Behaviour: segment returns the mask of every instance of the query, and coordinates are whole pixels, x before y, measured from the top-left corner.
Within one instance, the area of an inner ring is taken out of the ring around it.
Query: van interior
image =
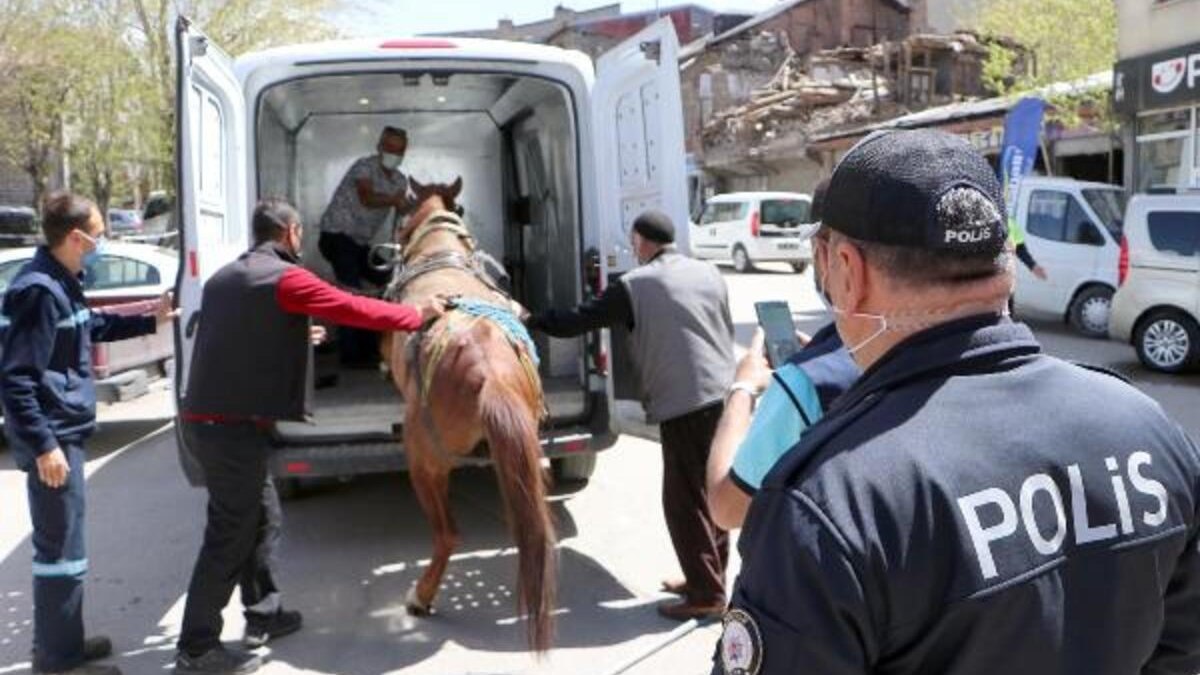
[[[284,196],[297,206],[305,228],[303,264],[331,282],[333,273],[317,249],[320,218],[348,167],[357,159],[374,154],[381,130],[389,125],[406,129],[410,145],[400,170],[421,182],[449,183],[461,175],[465,185],[460,200],[466,222],[482,248],[503,263],[511,279],[513,296],[532,311],[575,306],[583,283],[577,133],[573,102],[565,87],[538,77],[515,74],[410,70],[315,76],[283,82],[265,91],[255,103],[258,196]],[[318,348],[315,371],[312,383],[313,423],[280,425],[279,432],[287,442],[315,443],[392,439],[404,415],[399,395],[381,371],[341,369],[334,348]],[[536,335],[551,425],[576,423],[587,417],[585,338],[562,340]],[[392,241],[391,221],[377,233],[377,243]]]

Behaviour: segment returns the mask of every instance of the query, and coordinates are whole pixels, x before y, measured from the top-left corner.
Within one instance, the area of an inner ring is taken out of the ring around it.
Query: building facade
[[[1124,142],[1130,161],[1126,162],[1125,183],[1134,192],[1200,189],[1200,0],[1123,0],[1116,4],[1118,12],[1118,57],[1113,80],[1113,101],[1122,123]]]

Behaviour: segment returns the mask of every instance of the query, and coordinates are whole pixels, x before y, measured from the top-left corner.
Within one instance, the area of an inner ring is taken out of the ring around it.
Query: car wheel
[[[735,270],[740,273],[746,273],[751,272],[754,268],[753,264],[746,250],[740,244],[735,246],[732,252],[732,259]]]
[[[596,453],[588,453],[581,454],[551,459],[551,471],[556,483],[579,483],[588,481],[595,470],[597,459]]]
[[[1171,310],[1160,310],[1152,314],[1140,323],[1135,333],[1134,345],[1140,360],[1146,367],[1163,372],[1174,373],[1182,372],[1195,364],[1200,356],[1200,329],[1193,320],[1177,311]]]
[[[790,263],[795,274],[802,274],[806,271],[808,267],[808,263],[804,261]]]
[[[1113,290],[1105,286],[1096,286],[1085,287],[1075,298],[1068,311],[1069,322],[1075,330],[1085,336],[1095,338],[1106,338],[1113,294]]]

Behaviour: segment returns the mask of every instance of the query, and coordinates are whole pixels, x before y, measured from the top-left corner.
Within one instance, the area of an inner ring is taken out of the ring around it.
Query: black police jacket
[[[869,673],[1079,675],[1200,672],[1200,553],[1197,549],[1197,492],[1200,458],[1196,447],[1153,401],[1119,379],[1043,355],[1029,328],[993,316],[962,319],[909,338],[869,370],[773,469],[753,501],[739,544],[744,561],[716,657],[716,671],[750,675],[806,672],[833,675]]]

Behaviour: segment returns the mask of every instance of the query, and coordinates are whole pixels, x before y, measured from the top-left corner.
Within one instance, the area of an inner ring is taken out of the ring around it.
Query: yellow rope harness
[[[442,328],[435,334],[427,336],[430,341],[428,357],[421,374],[420,390],[422,401],[428,401],[433,382],[433,376],[450,343],[451,338],[458,333],[469,331],[478,321],[487,320],[486,317],[475,316],[450,308],[444,316]],[[505,331],[502,331],[513,348],[532,387],[539,397],[538,407],[545,415],[544,396],[541,388],[537,365],[524,346]]]

